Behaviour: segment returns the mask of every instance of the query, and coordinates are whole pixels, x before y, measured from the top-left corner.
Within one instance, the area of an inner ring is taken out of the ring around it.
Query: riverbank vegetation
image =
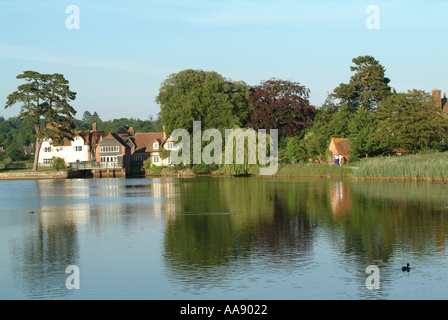
[[[448,181],[448,152],[440,153],[436,153],[422,154],[418,154],[400,157],[380,157],[369,159],[362,161],[357,169],[352,171],[351,177],[363,179],[377,179],[400,180],[404,180],[408,179],[413,180],[433,180]]]

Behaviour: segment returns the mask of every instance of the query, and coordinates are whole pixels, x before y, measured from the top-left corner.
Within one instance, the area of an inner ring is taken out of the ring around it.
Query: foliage
[[[52,157],[52,168],[56,170],[57,171],[64,170],[66,169],[65,162],[62,158],[56,157]]]
[[[193,166],[191,170],[194,173],[209,173],[212,171],[217,169],[218,167],[218,165],[214,164],[213,165],[209,165],[202,163],[203,164],[198,164]]]
[[[167,167],[165,166],[157,166],[153,165],[152,167],[151,165],[150,172],[152,174],[160,174],[163,169]]]
[[[369,110],[374,110],[379,103],[387,98],[392,93],[391,88],[389,85],[390,79],[385,76],[385,68],[376,60],[371,56],[366,55],[355,58],[351,61],[356,65],[350,67],[351,71],[355,72],[348,84],[341,83],[338,87],[334,89],[333,97],[341,100],[341,105],[345,105],[352,110],[356,110],[361,106]]]
[[[327,152],[332,137],[343,138],[347,138],[349,135],[349,131],[348,127],[353,113],[350,109],[344,106],[337,108],[331,103],[329,103],[330,99],[328,97],[326,102],[322,107],[317,109],[316,116],[313,123],[313,127],[308,130],[305,135],[303,141],[304,149],[309,156],[323,154]]]
[[[348,126],[349,132],[349,136],[350,146],[352,150],[352,154],[349,156],[351,157],[358,154],[365,154],[367,158],[369,154],[375,153],[382,149],[377,135],[375,134],[378,130],[379,122],[375,112],[370,111],[362,106],[353,116],[350,121]]]
[[[312,154],[308,151],[312,148],[307,147],[306,142],[310,140],[305,138],[301,139],[297,136],[293,136],[288,139],[286,149],[286,158],[288,162],[288,163],[292,163],[293,160],[295,164],[296,163],[300,161],[306,161],[311,155]]]
[[[3,166],[3,168],[7,168],[11,165],[12,161],[12,159],[8,157],[3,157],[1,162]]]
[[[25,71],[24,73],[17,76],[17,79],[23,79],[27,82],[19,86],[17,91],[15,91],[8,96],[5,108],[11,107],[17,103],[21,103],[21,110],[18,119],[34,124],[36,136],[36,147],[33,171],[37,171],[39,154],[43,138],[51,138],[53,143],[60,144],[64,138],[72,139],[74,126],[72,120],[76,112],[68,103],[76,98],[76,93],[69,90],[68,82],[63,75],[57,73],[53,74],[42,74],[32,71]]]
[[[414,89],[405,93],[400,93],[392,95],[385,101],[378,106],[378,117],[382,120],[377,135],[387,149],[403,148],[415,152],[424,149],[434,149],[441,150],[443,141],[448,141],[448,122],[441,110],[430,94],[424,91]]]
[[[94,121],[85,122],[84,120],[80,120],[74,119],[75,126],[76,126],[75,130],[92,130],[92,123],[97,123],[97,130],[102,130],[106,133],[115,133],[123,126],[128,126],[133,128],[137,132],[162,132],[163,128],[161,123],[160,118],[154,119],[153,116],[149,116],[147,120],[136,119],[132,118],[126,118],[114,119],[109,121],[105,121],[101,120],[98,115],[96,122]],[[87,111],[83,113],[88,115],[91,113]]]
[[[147,169],[145,170],[150,170],[152,162],[151,157],[147,158],[143,163],[142,168]]]
[[[296,82],[274,79],[262,82],[258,85],[252,87],[249,102],[249,112],[250,118],[247,126],[256,130],[261,129],[278,129],[279,136],[288,135],[299,135],[303,129],[310,126],[311,122],[315,115],[315,108],[309,105],[309,89]]]
[[[99,114],[95,111],[93,114],[93,116],[89,111],[85,111],[83,115],[82,121],[88,124],[92,124],[95,123],[100,124],[102,121],[99,116]]]
[[[249,88],[244,82],[235,82],[227,79],[213,71],[192,70],[188,69],[175,74],[171,74],[162,84],[155,101],[160,105],[161,110],[159,114],[162,122],[166,127],[167,136],[175,129],[185,129],[191,134],[193,131],[193,121],[201,121],[201,126],[203,130],[210,128],[214,128],[220,130],[229,129],[245,124],[248,111]]]
[[[19,149],[14,148],[9,150],[8,149],[7,156],[11,158],[12,161],[20,161],[24,159],[25,155],[24,156],[24,151]]]

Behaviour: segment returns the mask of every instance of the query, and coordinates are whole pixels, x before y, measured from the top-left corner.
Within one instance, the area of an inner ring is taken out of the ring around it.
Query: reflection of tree
[[[299,196],[295,186],[289,186],[289,193],[278,189],[277,179],[229,178],[211,179],[188,179],[180,189],[184,191],[179,194],[181,208],[176,218],[168,222],[165,237],[165,261],[169,269],[178,280],[188,279],[210,281],[210,275],[216,279],[220,279],[225,275],[221,273],[217,277],[217,270],[223,273],[221,266],[228,266],[235,261],[250,263],[250,259],[254,254],[262,256],[264,260],[278,262],[284,259],[296,258],[311,248],[312,233],[306,214],[306,200]],[[224,213],[237,211],[235,217]]]
[[[359,182],[350,180],[343,182],[342,193],[344,200],[339,203],[349,203],[349,214],[346,218],[341,220],[325,219],[325,226],[334,231],[336,227],[342,232],[344,244],[339,248],[346,254],[351,253],[363,260],[374,261],[378,260],[387,262],[398,250],[410,251],[416,254],[422,254],[426,252],[444,250],[445,243],[447,220],[443,213],[444,207],[443,202],[446,195],[441,187],[427,183],[399,182]],[[333,213],[335,200],[332,196]]]
[[[215,178],[179,180],[179,193],[177,199],[176,219],[167,221],[164,249],[165,263],[173,278],[193,283],[210,283],[210,279],[224,279],[227,272],[232,272],[235,263],[248,268],[253,261],[263,264],[266,268],[277,266],[283,269],[292,268],[290,264],[305,263],[311,261],[316,233],[326,234],[337,255],[344,261],[350,260],[350,267],[364,271],[367,265],[388,261],[402,250],[419,254],[444,250],[448,223],[445,212],[446,208],[444,188],[426,183],[359,182],[350,180],[273,178]],[[359,272],[359,281],[365,281],[365,272]],[[211,213],[223,213],[237,211],[235,216]]]
[[[72,221],[68,221],[59,212],[45,215],[39,215],[38,229],[32,230],[20,239],[13,242],[13,253],[17,264],[13,269],[17,281],[24,282],[22,285],[27,292],[28,298],[47,298],[52,296],[59,297],[68,294],[69,290],[65,286],[66,278],[70,275],[65,273],[67,266],[75,264],[78,259],[78,249],[76,230],[76,226]]]

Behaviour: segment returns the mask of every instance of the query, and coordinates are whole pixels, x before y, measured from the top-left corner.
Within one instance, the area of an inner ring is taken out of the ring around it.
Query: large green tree
[[[345,105],[352,110],[356,110],[361,106],[369,110],[375,110],[378,104],[379,103],[384,100],[393,92],[389,85],[390,79],[385,76],[385,68],[376,60],[371,56],[366,55],[355,58],[351,61],[356,65],[350,67],[351,71],[355,72],[348,84],[341,83],[339,86],[334,89],[333,97],[340,100],[340,105]]]
[[[57,144],[61,143],[64,138],[73,139],[73,130],[74,126],[72,120],[76,112],[69,103],[76,98],[76,93],[69,90],[69,83],[62,74],[43,74],[33,71],[26,71],[16,77],[23,80],[27,83],[18,86],[18,90],[10,94],[7,98],[6,109],[18,103],[20,104],[21,110],[18,119],[34,124],[36,136],[36,147],[33,170],[37,172],[40,149],[44,138],[50,138],[53,143]]]
[[[448,120],[430,93],[420,90],[415,89],[406,93],[400,93],[392,95],[378,106],[378,115],[381,120],[377,134],[385,146],[390,149],[399,148],[404,148],[413,151],[418,151],[424,149],[442,149],[442,144],[448,142]]]
[[[377,133],[379,124],[379,120],[376,113],[368,110],[366,108],[362,107],[353,115],[348,125],[350,146],[354,154],[365,154],[366,158],[370,154],[378,152],[381,148],[381,144],[376,133]]]
[[[160,106],[160,115],[162,124],[166,127],[166,132],[168,136],[174,129],[185,129],[191,134],[193,131],[193,121],[201,121],[201,126],[202,130],[213,128],[220,130],[227,129],[231,129],[245,125],[248,113],[249,88],[243,81],[237,82],[225,78],[217,72],[187,69],[171,75],[162,83],[156,101]]]

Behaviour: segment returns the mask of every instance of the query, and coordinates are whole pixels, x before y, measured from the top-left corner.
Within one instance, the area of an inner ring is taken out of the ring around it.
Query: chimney
[[[92,131],[97,131],[97,124],[96,123],[92,123]]]
[[[445,106],[447,102],[446,94],[444,92],[444,96],[441,100],[441,107],[443,111],[448,113],[448,106],[446,109]]]
[[[163,133],[163,139],[165,142],[166,138],[165,126],[162,127]]]
[[[441,90],[434,89],[433,91],[432,89],[432,94],[439,107],[442,108],[441,94]]]

